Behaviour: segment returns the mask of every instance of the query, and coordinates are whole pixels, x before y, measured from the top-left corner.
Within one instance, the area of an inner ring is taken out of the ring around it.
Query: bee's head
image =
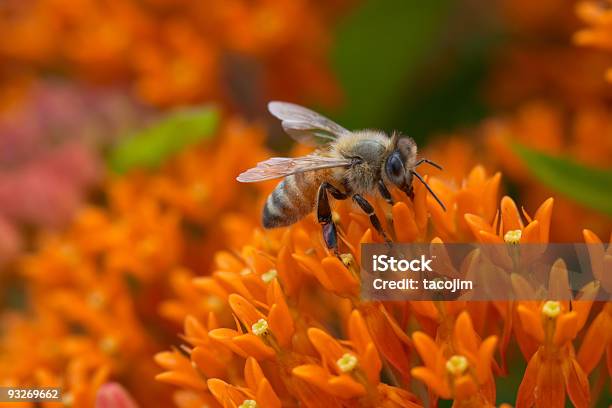
[[[413,139],[406,137],[401,139],[398,133],[394,133],[392,137],[391,150],[385,161],[384,168],[384,172],[387,179],[403,191],[409,193],[413,175],[411,171],[414,167],[417,151],[417,146]]]
[[[446,208],[444,204],[423,178],[414,168],[422,163],[426,163],[442,171],[442,167],[430,160],[426,159],[416,160],[417,150],[417,146],[413,139],[409,138],[399,138],[399,134],[395,133],[392,136],[391,143],[389,147],[389,153],[384,162],[384,168],[383,177],[396,186],[411,198],[414,198],[412,187],[413,176],[420,181],[439,204],[445,212]]]

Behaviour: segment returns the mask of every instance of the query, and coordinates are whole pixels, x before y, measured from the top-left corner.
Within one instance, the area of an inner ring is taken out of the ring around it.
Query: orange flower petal
[[[523,230],[523,224],[521,218],[520,213],[514,201],[509,196],[504,196],[501,201],[501,214],[503,225],[503,233],[512,230]]]
[[[249,299],[252,297],[249,291],[243,283],[241,275],[234,272],[218,271],[213,273],[213,277],[224,286],[226,290],[231,293],[236,293],[244,297]]]
[[[453,333],[455,341],[457,342],[457,348],[460,353],[475,353],[478,349],[478,339],[473,327],[472,322],[468,313],[464,311],[459,316],[456,321]]]
[[[491,375],[490,365],[493,360],[493,356],[495,349],[498,340],[496,336],[490,336],[482,343],[478,351],[477,375],[480,382],[484,383]]]
[[[524,374],[518,392],[516,400],[516,407],[532,407],[535,402],[535,391],[538,384],[538,374],[541,364],[540,356],[538,351],[531,357]]]
[[[248,333],[246,334],[240,335],[233,338],[233,343],[242,350],[246,355],[254,357],[258,361],[264,360],[270,358],[272,358],[275,354],[274,350],[270,347],[264,344],[260,338],[253,334]]]
[[[519,305],[517,308],[521,323],[525,331],[535,338],[541,344],[544,340],[544,331],[541,324],[541,321],[537,315],[531,310],[523,305]]]
[[[333,395],[343,398],[354,398],[359,397],[365,395],[365,390],[364,386],[356,381],[350,376],[346,374],[343,374],[339,376],[333,376],[328,380],[326,390]]]
[[[412,336],[415,347],[421,358],[427,367],[431,370],[436,370],[438,362],[440,355],[440,350],[436,344],[429,336],[424,333],[416,331]]]
[[[408,376],[410,363],[407,354],[401,341],[398,337],[395,329],[389,322],[389,320],[380,309],[383,306],[379,304],[361,304],[360,309],[373,340],[380,354],[401,373],[405,376]]]
[[[225,363],[218,358],[219,354],[214,348],[198,346],[193,349],[190,355],[192,362],[197,366],[199,370],[203,372],[207,378],[222,377],[226,374],[226,368]]]
[[[467,224],[476,238],[478,239],[481,231],[484,231],[495,235],[495,232],[489,224],[483,219],[480,216],[468,213],[463,216]]]
[[[484,231],[480,231],[478,234],[477,239],[481,242],[487,244],[497,244],[504,243],[503,239],[497,235],[495,234]]]
[[[224,328],[220,328],[209,331],[209,336],[211,339],[216,341],[225,346],[235,353],[243,357],[248,357],[248,355],[239,347],[233,342],[233,339],[240,334],[238,331],[230,329]]]
[[[565,383],[562,371],[556,362],[543,360],[537,375],[537,391],[535,394],[535,404],[539,407],[564,407],[566,398],[565,389]]]
[[[342,357],[345,351],[335,339],[322,330],[317,328],[310,328],[307,332],[309,338],[313,345],[317,350],[323,360],[332,366],[339,375],[340,371],[335,362]]]
[[[591,372],[599,362],[605,350],[606,345],[606,341],[602,341],[601,333],[610,333],[612,330],[612,323],[610,318],[605,311],[603,311],[597,315],[587,332],[580,347],[577,359],[580,363],[581,366],[588,375]]]
[[[332,283],[334,287],[334,292],[342,295],[344,294],[357,295],[359,292],[359,281],[337,257],[330,256],[323,259],[321,262],[324,272]]]
[[[227,290],[220,285],[221,284],[211,277],[205,276],[207,277],[199,277],[192,279],[194,287],[209,295],[215,296],[221,299],[226,299],[228,295]]]
[[[233,386],[217,378],[207,380],[208,388],[215,398],[224,406],[228,406],[230,402],[236,405],[240,405],[247,398],[245,394],[240,391]]]
[[[442,376],[442,378],[429,369],[424,367],[416,367],[411,370],[412,376],[417,379],[425,383],[434,393],[442,398],[447,399],[451,398],[451,393],[447,383],[444,380]]]
[[[466,375],[462,375],[462,376],[454,380],[454,400],[459,401],[468,400],[478,392],[478,386],[470,376]]]
[[[228,271],[233,271],[240,270],[244,266],[242,262],[233,254],[229,252],[225,251],[218,251],[214,256],[214,262],[218,269]]]
[[[208,332],[206,328],[192,315],[185,316],[184,327],[184,332],[186,337],[196,338],[204,340],[208,338]]]
[[[552,210],[554,202],[554,199],[551,197],[544,201],[535,213],[534,220],[539,221],[540,227],[540,238],[539,242],[546,243],[549,241],[549,234],[550,226],[552,215]]]
[[[409,304],[413,311],[432,320],[437,322],[439,318],[439,313],[433,302],[429,301],[410,301]]]
[[[268,380],[264,378],[260,381],[259,385],[256,390],[256,400],[262,407],[271,408],[281,408],[281,402],[280,400],[274,391]]]
[[[261,380],[265,379],[263,372],[256,359],[249,357],[245,364],[244,372],[244,376],[247,387],[253,390],[257,389],[258,385]]]
[[[297,292],[303,280],[303,274],[297,266],[295,261],[291,255],[291,249],[289,245],[283,245],[280,249],[278,254],[276,267],[279,276],[283,283],[285,289],[288,295],[292,295]]]
[[[568,395],[574,406],[578,408],[586,408],[590,406],[590,387],[588,379],[586,375],[576,360],[572,358],[569,363],[569,365],[566,370],[565,381]]]
[[[321,284],[326,290],[333,291],[334,289],[334,285],[333,283],[324,271],[317,259],[307,255],[293,254],[293,258],[305,269],[311,273]]]
[[[416,223],[414,211],[404,202],[396,202],[392,208],[393,222],[394,222],[393,226],[396,234],[397,242],[414,242],[417,238],[419,234],[419,231]]]
[[[541,228],[539,223],[540,222],[536,220],[529,223],[524,229],[521,236],[520,243],[522,244],[537,243],[541,242]]]
[[[283,347],[288,345],[294,332],[294,325],[292,317],[283,295],[278,281],[275,279],[271,286],[271,291],[274,292],[274,303],[269,312],[268,321],[270,329],[278,342]]]
[[[368,379],[371,383],[376,384],[380,381],[380,371],[382,368],[382,362],[375,347],[373,343],[369,343],[365,350],[361,355],[359,361],[360,365],[367,375]]]
[[[176,386],[201,391],[205,391],[207,387],[205,381],[201,378],[196,375],[191,373],[175,371],[161,373],[155,376],[155,380]]]
[[[295,376],[302,379],[307,382],[316,386],[322,389],[326,389],[328,380],[331,376],[325,369],[320,366],[312,364],[307,364],[305,365],[301,365],[293,368],[292,373]]]
[[[348,327],[349,338],[350,338],[354,348],[360,353],[363,353],[372,341],[371,337],[367,330],[367,327],[363,318],[358,310],[353,310],[349,318]]]
[[[410,392],[398,387],[394,387],[383,383],[379,383],[377,389],[383,400],[381,406],[387,408],[422,408],[422,405],[417,403],[418,399]]]
[[[243,297],[234,293],[229,296],[229,304],[233,311],[250,332],[253,324],[257,322],[261,319],[265,319],[265,316],[260,312],[247,300]]]
[[[548,298],[560,301],[567,301],[571,299],[571,291],[569,283],[568,273],[566,265],[563,259],[559,259],[552,265],[549,277]]]
[[[585,229],[583,232],[584,239],[587,245],[587,249],[589,253],[589,256],[594,277],[598,280],[601,281],[605,280],[605,273],[604,262],[605,250],[604,246],[602,242],[596,234],[589,230]]]
[[[562,345],[574,339],[577,333],[578,327],[577,328],[578,318],[577,313],[573,311],[571,312],[560,315],[557,319],[555,332],[553,340],[554,344],[558,346]]]
[[[536,295],[534,289],[526,279],[521,275],[517,273],[512,273],[510,277],[513,290],[515,298],[519,300],[527,300],[536,299]]]
[[[379,304],[377,309],[379,310],[382,315],[386,318],[387,322],[399,340],[407,346],[411,346],[412,342],[410,338],[403,329],[399,326],[395,320],[388,312],[386,308],[383,304]]]

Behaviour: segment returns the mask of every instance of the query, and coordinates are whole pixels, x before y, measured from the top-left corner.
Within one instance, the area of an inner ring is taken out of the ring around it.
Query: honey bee
[[[295,158],[273,157],[244,172],[237,177],[238,181],[248,183],[280,178],[284,178],[268,197],[264,207],[262,221],[265,228],[288,226],[298,221],[315,209],[318,221],[322,226],[324,242],[329,249],[338,254],[337,230],[332,217],[330,196],[337,200],[352,199],[368,216],[373,227],[386,241],[390,242],[372,206],[364,196],[378,192],[389,204],[393,205],[393,200],[387,185],[395,185],[409,197],[414,198],[412,183],[414,176],[423,184],[444,210],[445,206],[415,168],[425,162],[441,170],[440,166],[426,158],[417,159],[417,146],[413,139],[394,132],[390,135],[378,130],[365,130],[349,131],[331,120],[311,110],[292,103],[274,101],[268,104],[269,112],[282,121],[282,126],[286,133],[299,142],[320,147],[314,153]]]

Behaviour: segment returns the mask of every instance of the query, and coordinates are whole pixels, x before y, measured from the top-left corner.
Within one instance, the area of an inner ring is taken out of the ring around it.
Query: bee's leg
[[[386,202],[392,206],[394,205],[394,202],[390,193],[387,187],[382,179],[378,181],[378,188],[381,195]]]
[[[362,196],[358,194],[353,194],[352,198],[359,206],[369,217],[371,223],[375,229],[383,238],[387,244],[391,242],[387,236],[377,216],[374,211],[374,209],[370,203]]]
[[[408,197],[409,198],[414,201],[414,189],[411,184],[410,188],[409,186],[408,188],[408,192],[407,190],[406,194]]]
[[[316,209],[318,222],[322,225],[324,241],[328,249],[333,250],[336,255],[338,255],[338,251],[337,230],[332,218],[332,213],[329,201],[328,192],[336,199],[341,200],[346,199],[347,195],[339,190],[328,182],[325,182],[320,185],[317,196]]]

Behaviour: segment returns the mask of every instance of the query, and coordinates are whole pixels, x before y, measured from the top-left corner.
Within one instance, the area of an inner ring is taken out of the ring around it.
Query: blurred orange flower
[[[608,51],[612,51],[612,12],[610,8],[611,3],[606,0],[598,2],[592,1],[581,1],[576,6],[576,12],[580,19],[589,25],[589,28],[584,28],[576,32],[574,36],[574,40],[578,45],[587,46],[593,46]],[[609,68],[605,74],[607,81],[612,82],[612,68]]]
[[[0,61],[11,77],[27,71],[42,74],[59,71],[88,81],[132,84],[138,96],[148,103],[159,106],[169,106],[213,99],[227,101],[235,105],[262,102],[271,98],[337,100],[338,92],[327,67],[328,32],[338,11],[346,8],[349,2],[286,1],[163,1],[116,1],[84,0],[74,3],[58,0],[38,0],[26,3],[10,0],[0,4]]]
[[[212,253],[222,246],[236,244],[229,240],[224,243],[217,236],[224,227],[219,214],[229,214],[232,208],[245,214],[253,211],[240,197],[257,192],[239,191],[225,180],[235,177],[236,163],[253,163],[267,154],[261,145],[263,137],[261,131],[235,120],[227,120],[216,141],[189,150],[169,162],[163,170],[152,172],[135,172],[123,177],[111,178],[104,192],[105,205],[83,208],[71,226],[61,233],[43,233],[38,242],[38,249],[21,260],[20,268],[28,306],[23,313],[5,312],[0,321],[3,333],[0,337],[0,377],[9,384],[25,386],[56,385],[63,388],[65,402],[78,406],[93,406],[98,387],[111,380],[120,381],[138,401],[146,406],[168,400],[167,389],[150,386],[150,382],[141,380],[154,377],[157,370],[150,357],[167,342],[163,333],[151,332],[150,327],[166,326],[157,315],[160,300],[169,295],[168,286],[180,280],[180,265],[208,268],[201,260],[203,247]],[[176,320],[182,320],[186,314],[181,314]],[[208,171],[215,169],[216,178]]]

